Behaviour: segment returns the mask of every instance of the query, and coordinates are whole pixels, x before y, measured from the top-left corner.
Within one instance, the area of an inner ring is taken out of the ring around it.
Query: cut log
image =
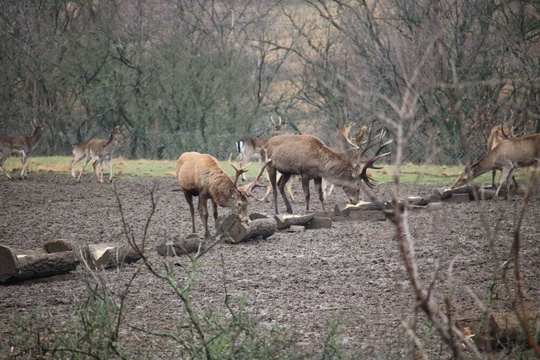
[[[470,201],[470,195],[465,193],[460,193],[458,194],[454,194],[451,196],[449,201],[453,203],[468,202]]]
[[[118,267],[125,263],[131,263],[141,259],[141,255],[129,245],[123,245],[119,246],[110,244],[87,244],[85,253],[89,266],[95,270],[101,270],[114,267]]]
[[[315,214],[311,213],[303,215],[287,214],[283,214],[275,215],[274,218],[277,225],[277,229],[281,230],[286,228],[292,225],[305,225],[312,220]]]
[[[387,219],[387,215],[382,211],[355,211],[349,213],[348,218],[352,220],[365,221],[383,221]]]
[[[263,217],[251,221],[247,224],[241,221],[239,217],[236,215],[231,214],[220,221],[217,233],[219,235],[227,235],[229,236],[224,238],[224,241],[233,243],[237,243],[258,237],[267,238],[274,234],[276,230],[276,220],[272,218]]]
[[[354,211],[378,210],[382,210],[386,208],[386,204],[379,202],[366,202],[360,201],[358,204],[354,205],[348,203],[344,203],[336,204],[334,208],[334,212],[336,216],[349,216],[350,213]]]
[[[204,239],[199,237],[197,233],[193,233],[188,235],[182,239],[174,239],[174,240],[165,242],[157,246],[156,249],[159,255],[164,256],[177,256],[195,252],[199,251],[199,249],[203,249],[208,244]]]
[[[24,280],[51,276],[70,272],[76,269],[80,262],[80,260],[74,250],[60,251],[56,251],[62,249],[69,248],[73,249],[72,245],[62,240],[53,240],[50,244],[48,243],[34,250],[24,250],[14,249],[4,246],[0,246],[0,282],[15,282]],[[48,248],[57,252],[46,252]]]

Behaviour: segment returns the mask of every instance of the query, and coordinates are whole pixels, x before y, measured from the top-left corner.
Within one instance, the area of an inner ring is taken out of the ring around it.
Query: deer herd
[[[272,192],[275,214],[279,213],[278,206],[278,190],[282,198],[287,213],[293,213],[287,193],[293,203],[297,202],[291,188],[291,178],[299,177],[304,195],[305,209],[309,212],[310,190],[309,184],[312,179],[321,210],[325,212],[325,201],[335,185],[342,188],[350,204],[358,204],[362,183],[373,189],[377,184],[368,173],[368,169],[377,169],[375,162],[391,152],[381,153],[393,140],[384,141],[386,131],[382,130],[375,136],[372,128],[363,127],[354,134],[355,144],[350,136],[352,123],[344,126],[339,133],[348,145],[346,149],[332,148],[324,144],[322,140],[312,135],[282,134],[286,126],[279,117],[277,124],[272,117],[271,137],[266,139],[243,137],[236,142],[239,166],[235,165],[229,157],[229,163],[236,172],[233,180],[225,172],[217,159],[210,155],[196,152],[185,152],[177,159],[176,176],[180,187],[189,206],[193,230],[195,234],[194,196],[198,197],[198,212],[203,224],[205,238],[209,238],[207,202],[211,201],[215,225],[218,217],[218,206],[228,208],[243,221],[248,221],[248,197],[254,197],[253,191],[254,187],[266,187],[266,194],[260,201],[265,201]],[[474,164],[466,166],[450,189],[462,187],[484,173],[492,171],[492,187],[495,187],[495,170],[502,172],[497,185],[496,196],[506,182],[506,198],[510,191],[510,178],[517,188],[514,172],[517,168],[540,165],[540,134],[526,135],[513,133],[515,129],[502,124],[493,128],[487,142],[488,154]],[[108,140],[95,139],[73,145],[74,158],[71,163],[71,175],[79,182],[86,165],[93,159],[93,168],[98,182],[103,183],[103,162],[109,166],[109,182],[113,179],[112,162],[113,154],[127,139],[118,126],[111,132]],[[21,179],[27,178],[28,157],[37,145],[43,133],[44,124],[32,121],[33,133],[29,136],[18,136],[0,135],[0,166],[7,177],[12,179],[3,164],[10,155],[19,155],[22,163]],[[238,186],[238,180],[247,181],[245,174],[249,166],[244,163],[257,159],[260,163],[259,172],[253,181],[243,186]],[[260,178],[265,169],[270,185],[261,184]],[[77,177],[74,164],[84,159],[84,163]],[[376,147],[373,155],[366,157],[366,151]],[[367,132],[367,140],[362,140]]]

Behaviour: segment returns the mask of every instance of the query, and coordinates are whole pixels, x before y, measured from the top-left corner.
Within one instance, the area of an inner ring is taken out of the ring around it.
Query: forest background
[[[31,134],[30,120],[46,123],[46,130],[34,156],[71,155],[72,144],[94,138],[106,138],[113,127],[119,124],[130,140],[120,154],[129,159],[176,159],[183,151],[207,152],[223,160],[235,151],[235,141],[242,135],[270,137],[270,117],[283,119],[288,132],[315,134],[331,146],[336,144],[339,129],[351,121],[359,125],[376,122],[401,144],[393,159],[414,163],[459,164],[483,155],[490,128],[503,122],[517,122],[528,132],[540,132],[540,5],[537,1],[449,0],[381,0],[359,1],[291,0],[284,1],[148,0],[29,0],[0,1],[0,134]]]

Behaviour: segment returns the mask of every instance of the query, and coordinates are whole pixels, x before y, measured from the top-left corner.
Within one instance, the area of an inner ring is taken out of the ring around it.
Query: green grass
[[[452,184],[457,178],[463,167],[459,166],[446,166],[424,165],[406,164],[401,167],[400,176],[400,183],[413,183],[444,186]],[[176,160],[148,160],[144,159],[134,160],[127,160],[123,158],[114,158],[113,163],[113,171],[115,175],[173,177],[175,176]],[[29,162],[29,172],[61,172],[70,173],[72,157],[30,157]],[[395,166],[387,165],[383,169],[373,170],[369,173],[375,180],[383,182],[392,182]],[[6,169],[16,177],[21,169],[21,161],[15,157],[11,157],[5,163]],[[247,174],[248,178],[254,178],[258,172],[258,163],[252,163]],[[473,181],[477,183],[491,183],[491,172],[481,176]],[[224,170],[230,175],[234,175],[234,171],[227,161],[222,161],[221,164]],[[515,173],[517,178],[523,178],[528,170],[522,170]],[[76,172],[80,171],[84,161],[80,161],[76,166]],[[84,173],[92,173],[92,167],[89,163],[86,168]],[[106,167],[103,172],[109,173]]]

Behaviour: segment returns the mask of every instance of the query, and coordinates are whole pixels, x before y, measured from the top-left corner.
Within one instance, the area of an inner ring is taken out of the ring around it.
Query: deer
[[[475,178],[489,171],[496,170],[501,170],[502,172],[495,194],[496,198],[503,184],[506,180],[506,189],[505,200],[508,199],[508,195],[510,190],[510,180],[513,176],[515,169],[531,166],[539,167],[540,163],[540,134],[534,134],[499,142],[487,155],[472,165],[467,165],[461,173],[456,181],[450,188],[455,189],[464,186]]]
[[[488,138],[487,145],[488,152],[492,150],[497,144],[503,141],[519,137],[524,134],[515,135],[514,131],[515,127],[510,128],[503,124],[493,127]],[[496,171],[495,168],[492,172],[492,180],[491,187],[494,188],[495,184]],[[516,187],[516,189],[518,186],[517,182],[514,176],[511,177]]]
[[[123,134],[117,125],[111,132],[108,140],[94,139],[86,143],[79,143],[74,145],[73,152],[74,158],[71,164],[71,173],[74,178],[75,176],[75,164],[84,158],[85,162],[77,178],[78,183],[85,168],[90,161],[94,159],[93,168],[99,183],[103,183],[103,161],[109,166],[109,182],[113,181],[112,159],[114,151],[120,146],[122,145],[127,138],[127,136]]]
[[[31,123],[33,130],[31,136],[9,135],[0,135],[0,151],[1,155],[0,160],[0,166],[6,176],[10,179],[12,178],[5,169],[4,164],[7,158],[12,155],[19,155],[22,164],[22,168],[20,178],[23,179],[27,178],[27,173],[28,157],[37,145],[43,133],[43,130],[45,123],[39,124],[34,120]]]
[[[374,164],[377,160],[391,153],[380,154],[382,150],[392,142],[392,140],[383,143],[384,134],[382,130],[380,135],[372,139],[370,130],[369,138],[364,147],[352,156],[358,160],[356,164],[351,161],[350,157],[327,146],[317,137],[310,135],[282,135],[271,138],[265,145],[265,151],[261,152],[264,160],[265,152],[273,161],[267,165],[267,170],[273,190],[274,206],[275,213],[278,214],[277,193],[278,187],[285,204],[287,213],[292,213],[292,208],[284,191],[284,186],[292,175],[300,175],[306,203],[306,211],[309,211],[309,181],[314,179],[315,189],[318,194],[322,211],[325,211],[324,196],[321,185],[323,178],[334,185],[342,187],[350,204],[357,204],[362,180],[370,188],[376,187],[376,183],[367,173],[368,168],[378,168]],[[379,147],[376,152],[371,158],[360,160],[367,150],[371,148],[379,142]],[[276,185],[277,172],[283,174]]]
[[[267,158],[254,181],[244,187],[238,187],[237,182],[242,173],[246,172],[248,165],[239,168],[234,165],[229,157],[229,163],[234,169],[236,173],[234,181],[225,173],[217,159],[210,155],[196,152],[184,152],[177,161],[176,176],[185,198],[189,206],[192,223],[192,232],[196,233],[193,201],[193,197],[198,195],[198,211],[204,227],[204,237],[209,239],[210,235],[208,227],[208,213],[207,204],[210,199],[213,209],[214,223],[217,227],[218,206],[230,209],[232,213],[238,215],[243,222],[248,222],[248,197],[255,186],[263,186],[258,181],[265,168],[272,160]]]
[[[244,161],[254,160],[253,159],[261,161],[261,156],[260,154],[261,150],[268,140],[269,139],[253,138],[248,136],[244,136],[236,142],[236,147],[239,153],[237,160],[240,162],[240,166],[242,166]],[[277,124],[271,115],[271,128],[272,136],[280,135],[287,125],[282,123],[281,115]],[[297,204],[297,201],[292,190],[292,183],[287,183],[286,189],[293,203]],[[259,201],[266,201],[272,189],[269,183],[265,195]],[[247,181],[244,172],[242,176],[242,181]]]

